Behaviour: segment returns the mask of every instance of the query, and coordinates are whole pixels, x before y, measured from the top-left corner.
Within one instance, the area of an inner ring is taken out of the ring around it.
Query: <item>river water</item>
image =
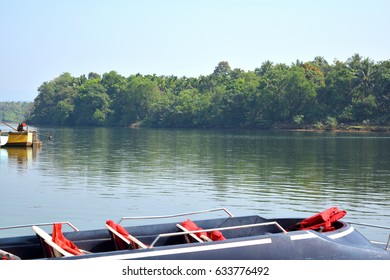
[[[258,214],[267,217],[308,217],[329,207],[336,206],[347,211],[345,220],[356,222],[390,226],[390,134],[297,132],[240,130],[193,130],[35,127],[43,144],[41,148],[0,148],[0,189],[1,205],[0,226],[59,221],[70,221],[80,229],[103,228],[106,219],[117,220],[123,216],[165,215],[212,208],[225,207],[236,215]],[[387,241],[389,231],[358,227],[370,239]],[[0,127],[4,131],[9,131],[7,127]]]

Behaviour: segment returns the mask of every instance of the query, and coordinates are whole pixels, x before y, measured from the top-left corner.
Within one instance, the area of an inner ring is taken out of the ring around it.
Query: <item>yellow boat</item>
[[[38,136],[36,131],[30,131],[26,124],[27,123],[19,123],[18,127],[16,129],[4,122],[3,123],[13,129],[15,131],[12,131],[8,132],[8,137],[7,141],[5,145],[2,143],[2,145],[7,146],[17,146],[22,147],[41,146],[42,142],[38,140]],[[28,128],[26,130],[25,127],[27,127]]]
[[[12,131],[8,133],[8,142],[4,145],[7,146],[22,146],[29,147],[33,145],[33,136],[34,132],[28,131]]]

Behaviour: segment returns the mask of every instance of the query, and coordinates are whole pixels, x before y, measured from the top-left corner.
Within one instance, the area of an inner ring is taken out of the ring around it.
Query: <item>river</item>
[[[103,228],[106,219],[117,220],[123,216],[164,215],[212,208],[225,207],[236,215],[258,214],[268,217],[308,217],[329,207],[336,206],[348,212],[344,219],[349,221],[390,226],[390,134],[307,132],[241,130],[181,130],[159,129],[69,128],[35,127],[43,144],[41,148],[0,148],[0,177],[1,211],[0,226],[59,221],[70,221],[80,229]],[[389,231],[359,227],[368,238],[387,242]],[[0,127],[5,132],[10,128]]]

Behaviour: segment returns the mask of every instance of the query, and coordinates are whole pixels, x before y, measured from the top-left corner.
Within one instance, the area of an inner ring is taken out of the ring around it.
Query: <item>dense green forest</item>
[[[0,121],[9,122],[21,122],[25,120],[29,116],[30,112],[32,109],[33,103],[31,102],[0,102]]]
[[[125,77],[113,71],[100,75],[92,72],[75,78],[69,73],[64,73],[50,82],[45,82],[40,86],[28,121],[32,124],[106,126],[122,126],[137,125],[157,127],[228,127],[267,128],[279,125],[299,126],[312,125],[318,128],[348,124],[390,125],[390,60],[377,62],[356,54],[344,62],[336,60],[330,65],[323,57],[316,57],[313,61],[305,62],[298,61],[290,65],[273,63],[267,60],[253,71],[244,71],[240,69],[232,69],[227,62],[220,62],[212,74],[206,76],[188,77],[145,75],[137,74]]]

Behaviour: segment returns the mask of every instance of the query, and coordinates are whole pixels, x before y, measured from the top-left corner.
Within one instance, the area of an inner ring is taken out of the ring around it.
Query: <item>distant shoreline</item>
[[[127,128],[135,128],[133,129],[142,128],[158,128],[181,129],[237,129],[259,130],[282,131],[290,131],[313,132],[324,132],[347,133],[390,133],[390,126],[386,126],[374,125],[370,126],[364,125],[341,125],[334,128],[322,127],[324,128],[316,128],[315,125],[304,125],[282,124],[278,124],[267,128],[263,127],[161,127],[144,125],[138,122],[128,125]]]
[[[363,126],[353,125],[345,127],[339,127],[332,129],[327,128],[321,129],[317,129],[311,126],[303,127],[294,127],[286,125],[286,126],[272,128],[272,130],[279,131],[277,130],[286,131],[293,131],[314,132],[325,132],[346,133],[390,133],[390,127],[388,126]]]
[[[321,128],[316,128],[314,124],[309,125],[283,124],[280,123],[267,127],[225,127],[163,127],[144,125],[141,121],[136,123],[130,124],[124,128],[131,128],[135,129],[142,128],[170,129],[227,129],[225,130],[234,129],[263,130],[278,131],[288,131],[311,132],[323,132],[346,133],[390,133],[390,126],[370,125],[359,125],[355,124],[351,125],[342,124],[344,125],[339,125],[334,128],[330,128],[325,126]],[[0,121],[0,124],[8,123],[9,125],[13,125],[17,126],[18,122],[12,121]],[[27,125],[40,126],[47,127],[47,124],[32,123],[27,123]],[[121,126],[116,127],[110,126],[102,126],[105,127],[111,127],[120,129],[125,127]],[[62,126],[65,127],[80,127],[78,126]],[[98,127],[96,126],[88,126],[91,127]]]

